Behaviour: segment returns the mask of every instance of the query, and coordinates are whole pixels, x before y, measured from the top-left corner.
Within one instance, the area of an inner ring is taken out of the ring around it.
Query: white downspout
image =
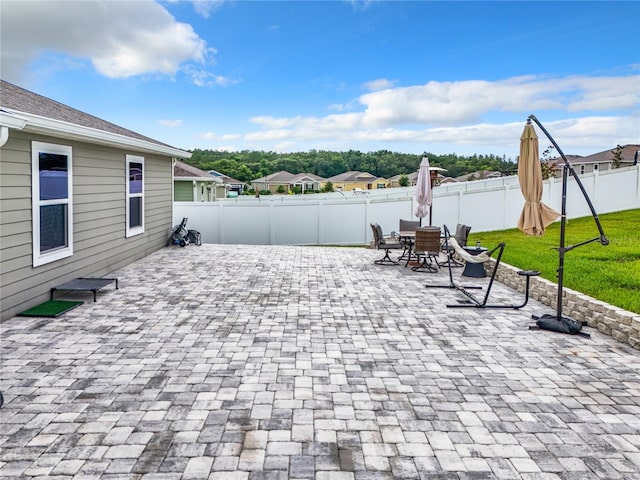
[[[9,128],[6,126],[1,126],[0,129],[0,147],[4,146],[4,145],[7,141],[9,137]]]

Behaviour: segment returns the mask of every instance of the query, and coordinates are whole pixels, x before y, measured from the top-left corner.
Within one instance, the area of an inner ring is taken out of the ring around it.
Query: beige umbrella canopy
[[[520,187],[525,200],[524,208],[518,221],[518,228],[526,234],[532,236],[544,236],[545,228],[560,216],[560,214],[542,202],[543,183],[542,174],[539,158],[538,137],[532,124],[527,123],[520,140],[520,155],[518,163],[518,175]]]

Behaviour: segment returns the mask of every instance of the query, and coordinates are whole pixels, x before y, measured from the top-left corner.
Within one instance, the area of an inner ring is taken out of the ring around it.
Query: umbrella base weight
[[[583,326],[587,326],[587,322],[580,322],[563,316],[559,317],[550,314],[546,314],[539,317],[533,314],[532,317],[536,321],[536,325],[528,327],[531,330],[545,330],[574,335],[578,335],[589,338],[590,334],[581,331]]]

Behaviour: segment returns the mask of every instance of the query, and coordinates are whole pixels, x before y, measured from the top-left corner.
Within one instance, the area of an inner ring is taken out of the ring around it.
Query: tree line
[[[312,173],[325,179],[349,171],[362,171],[387,179],[396,175],[409,174],[417,170],[423,155],[407,154],[383,150],[365,153],[354,150],[339,152],[312,150],[307,152],[285,153],[258,151],[223,152],[219,151],[195,149],[191,151],[192,156],[188,163],[205,171],[214,170],[246,183],[279,171],[286,171],[292,173]],[[427,153],[431,166],[436,166],[446,169],[445,176],[455,177],[482,170],[498,171],[506,175],[515,173],[517,166],[516,162],[503,156],[484,155],[461,156],[456,154],[438,155]]]

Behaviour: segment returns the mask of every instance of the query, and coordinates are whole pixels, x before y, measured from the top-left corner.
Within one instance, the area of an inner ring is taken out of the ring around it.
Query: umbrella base
[[[545,314],[541,316],[532,315],[532,319],[536,320],[536,325],[528,327],[531,330],[548,330],[566,334],[577,335],[589,338],[590,334],[581,331],[583,326],[587,326],[587,322],[580,322],[567,317],[548,314]]]

